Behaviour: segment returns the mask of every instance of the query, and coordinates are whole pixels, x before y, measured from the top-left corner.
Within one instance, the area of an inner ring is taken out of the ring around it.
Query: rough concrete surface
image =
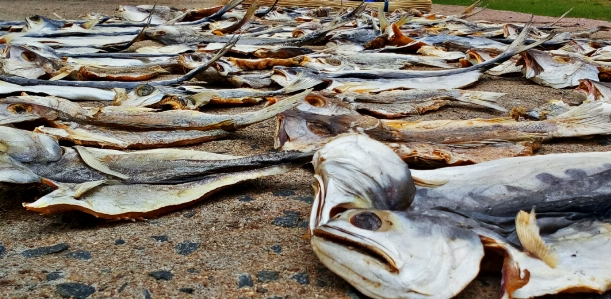
[[[67,213],[45,217],[22,208],[22,202],[31,201],[41,192],[31,188],[5,188],[0,191],[0,298],[76,297],[112,298],[365,298],[321,264],[314,255],[305,234],[313,194],[311,165],[289,174],[261,179],[236,185],[188,208],[144,221],[103,221],[82,213]],[[32,14],[39,14],[51,17],[56,13],[65,18],[74,18],[90,12],[110,13],[121,4],[152,4],[151,2],[130,0],[94,1],[0,1],[0,19],[19,19]],[[508,93],[500,102],[501,106],[534,108],[552,99],[560,99],[575,104],[580,102],[572,90],[555,90],[539,86],[521,78],[499,78],[487,76],[472,89]],[[269,120],[234,133],[230,138],[198,145],[192,148],[220,153],[247,155],[272,151],[275,120]],[[599,137],[591,140],[567,139],[546,144],[537,152],[542,154],[564,152],[611,150],[609,139]],[[501,273],[481,273],[458,298],[498,298]],[[455,107],[408,119],[460,119],[503,116],[488,110],[459,108]],[[507,22],[528,20],[529,15],[487,10],[472,18]],[[157,1],[157,4],[188,8],[212,6],[213,1]],[[560,24],[587,27],[610,23],[580,19],[566,19]],[[445,14],[456,13],[460,7],[434,5],[434,11]],[[563,295],[552,298],[610,298],[604,295]],[[233,113],[260,108],[259,107],[216,110]],[[536,22],[549,22],[555,18],[535,17]]]

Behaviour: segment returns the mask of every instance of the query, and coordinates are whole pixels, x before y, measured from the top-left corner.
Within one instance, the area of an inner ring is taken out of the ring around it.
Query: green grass
[[[492,9],[513,11],[539,15],[558,17],[573,7],[573,9],[566,17],[575,17],[604,20],[611,21],[611,0],[484,0],[482,5],[488,5],[488,8]],[[466,6],[470,5],[474,2],[470,0],[433,0],[434,4],[464,5]]]

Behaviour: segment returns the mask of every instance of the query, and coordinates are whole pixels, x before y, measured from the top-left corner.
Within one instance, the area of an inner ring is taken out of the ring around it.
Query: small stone
[[[189,241],[183,241],[175,246],[174,248],[175,250],[178,254],[186,256],[192,253],[198,249],[199,245],[199,243],[197,243]]]
[[[53,271],[55,272],[48,273],[46,276],[46,281],[52,281],[60,279],[65,277],[64,276],[63,273],[58,271]]]
[[[85,299],[95,293],[95,288],[88,285],[83,284],[79,283],[61,283],[56,286],[56,293],[62,297],[67,298]]]
[[[284,197],[291,196],[295,195],[295,191],[290,189],[281,189],[274,191],[271,193],[275,196],[280,196]]]
[[[186,272],[193,274],[198,274],[200,271],[194,268],[190,268],[186,270],[188,271]]]
[[[279,296],[270,296],[272,297],[267,297],[267,299],[283,299],[283,297]]]
[[[65,256],[67,257],[79,260],[90,260],[91,258],[91,254],[89,251],[81,250],[78,250],[67,253]]]
[[[49,254],[57,253],[68,249],[69,245],[65,243],[61,243],[55,245],[26,250],[22,252],[21,251],[21,255],[27,258],[31,258],[38,257]]]
[[[147,222],[149,224],[155,225],[160,224],[160,221],[157,219],[146,219],[145,222]]]
[[[123,291],[128,285],[130,283],[126,282],[116,291],[119,293]]]
[[[275,281],[279,279],[279,272],[277,271],[262,270],[264,271],[259,271],[256,275],[259,283],[260,282],[268,282]]]
[[[276,245],[272,245],[270,248],[273,252],[278,254],[282,253],[282,246],[278,244],[274,244]]]
[[[266,288],[261,287],[257,287],[256,290],[257,293],[259,293],[263,294],[268,292],[268,289]]]
[[[3,257],[6,252],[6,248],[4,247],[2,242],[0,242],[0,259],[3,258]]]
[[[314,198],[310,196],[298,196],[292,199],[295,199],[293,200],[301,201],[308,204],[313,204]]]
[[[300,228],[308,228],[309,226],[309,221],[299,221],[298,226]]]
[[[601,136],[597,137],[597,144],[602,146],[606,146],[611,145],[611,137],[607,136]]]
[[[249,287],[253,287],[253,285],[254,285],[251,277],[249,273],[243,273],[238,275],[238,288]]]
[[[172,279],[173,278],[173,274],[169,271],[165,270],[157,270],[159,271],[154,271],[149,273],[149,275],[157,280],[164,280],[168,281]]]
[[[121,239],[117,239],[116,241],[115,239],[115,245],[123,245],[127,242]]]
[[[307,273],[307,272],[304,271],[296,274],[290,278],[296,281],[301,285],[308,285],[309,283],[309,277]]]
[[[300,215],[301,214],[297,211],[284,211],[285,216],[281,217],[278,217],[273,220],[273,224],[278,226],[292,228],[297,227]]]
[[[255,199],[247,195],[243,195],[241,196],[237,197],[238,201],[243,202],[250,202],[255,200]]]
[[[151,236],[151,239],[152,237],[155,241],[162,242],[167,242],[169,239],[167,235],[162,235],[160,236]]]
[[[196,215],[196,211],[195,210],[191,210],[182,215],[186,218],[191,218]]]
[[[368,297],[364,295],[354,288],[355,287],[349,286],[346,291],[346,295],[351,299],[367,299]]]
[[[148,289],[144,289],[143,292],[144,298],[147,299],[152,299],[152,295]]]
[[[178,289],[180,290],[178,291],[183,292],[189,294],[193,294],[195,290],[193,288],[187,287],[183,287]]]

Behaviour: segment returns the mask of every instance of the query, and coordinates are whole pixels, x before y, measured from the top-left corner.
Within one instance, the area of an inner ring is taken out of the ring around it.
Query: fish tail
[[[322,83],[322,81],[318,79],[311,77],[306,77],[302,74],[301,74],[292,82],[287,85],[283,88],[282,89],[283,93],[286,94],[306,89],[311,88],[321,83]]]
[[[573,108],[566,112],[545,121],[550,122],[556,125],[557,128],[552,137],[571,137],[592,135],[599,134],[611,134],[611,104],[599,102],[589,102]]]
[[[219,127],[225,130],[235,130],[273,117],[280,113],[293,108],[302,103],[306,97],[313,89],[308,89],[300,93],[288,97],[282,100],[277,103],[252,113],[245,113],[235,119],[229,120],[219,125]]]
[[[536,217],[534,207],[530,213],[523,211],[518,212],[515,221],[517,236],[523,248],[531,254],[544,262],[553,269],[557,264],[557,258],[550,250],[549,246],[547,246],[541,237],[539,228],[536,222]]]
[[[536,47],[540,45],[553,38],[557,34],[553,32],[546,37],[539,40],[529,45],[525,45],[524,43],[529,34],[532,29],[532,16],[531,19],[524,27],[520,34],[515,39],[507,48],[503,53],[492,59],[474,66],[476,68],[485,71],[490,69],[510,59],[515,55]]]
[[[508,110],[494,103],[498,101],[499,97],[500,98],[506,94],[504,93],[489,92],[477,91],[463,91],[460,97],[457,98],[458,101],[479,105],[494,109],[500,111],[505,112]]]

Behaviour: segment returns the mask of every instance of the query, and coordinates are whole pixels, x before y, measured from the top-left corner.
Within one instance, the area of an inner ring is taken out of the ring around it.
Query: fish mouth
[[[312,235],[349,249],[354,252],[371,258],[378,261],[382,266],[383,264],[390,273],[398,273],[403,264],[400,259],[383,245],[375,241],[361,235],[356,234],[339,227],[326,224],[313,229]]]

